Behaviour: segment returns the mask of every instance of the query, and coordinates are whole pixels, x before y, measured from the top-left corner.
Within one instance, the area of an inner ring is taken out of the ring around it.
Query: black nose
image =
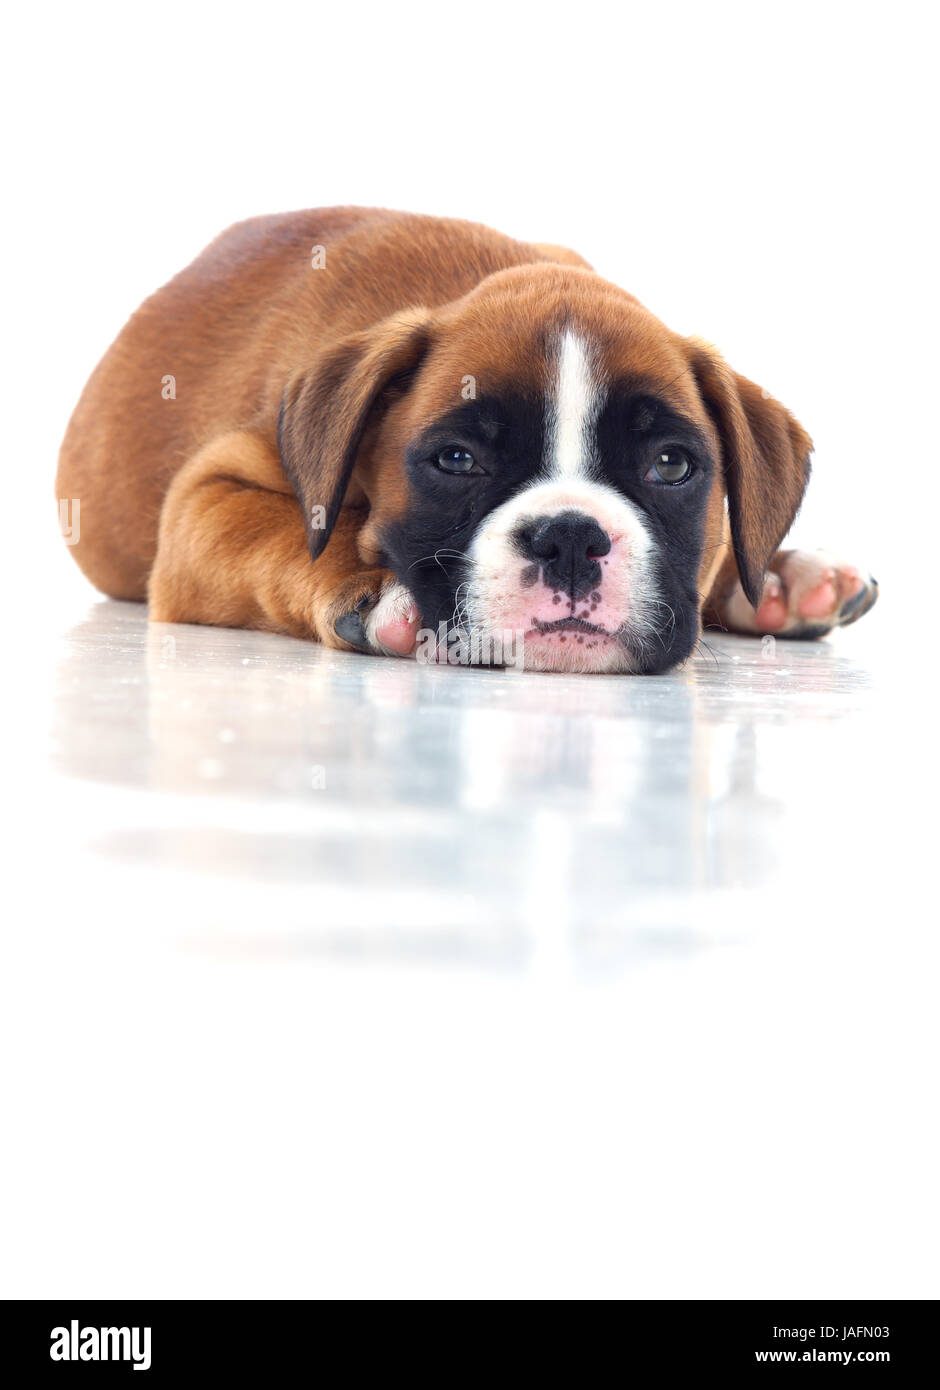
[[[536,518],[522,526],[516,534],[518,544],[526,558],[537,562],[541,567],[544,582],[576,599],[584,597],[598,586],[601,579],[601,568],[598,560],[611,550],[611,540],[596,520],[580,512],[568,510],[551,517]]]

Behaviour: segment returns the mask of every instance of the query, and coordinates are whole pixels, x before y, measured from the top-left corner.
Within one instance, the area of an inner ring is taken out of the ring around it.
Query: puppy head
[[[698,639],[702,590],[722,553],[726,501],[736,559],[746,593],[756,602],[766,565],[792,522],[807,480],[810,440],[784,408],[730,370],[708,346],[674,335],[631,297],[589,271],[543,263],[490,275],[466,298],[433,311],[409,311],[342,342],[287,387],[279,435],[284,466],[307,513],[327,520],[309,532],[312,554],[322,551],[351,477],[370,504],[360,543],[365,561],[390,567],[414,595],[427,626],[448,625],[480,638],[524,632],[526,666],[533,669],[658,672],[686,659]]]

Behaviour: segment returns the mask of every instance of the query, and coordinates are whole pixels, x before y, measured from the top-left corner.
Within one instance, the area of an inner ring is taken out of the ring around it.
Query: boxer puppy
[[[254,219],[231,228],[136,312],[94,373],[69,424],[60,459],[56,495],[80,502],[80,531],[72,552],[92,583],[116,598],[149,600],[152,620],[258,628],[321,641],[334,647],[403,656],[414,654],[421,628],[483,641],[517,633],[529,669],[660,673],[689,657],[705,621],[739,632],[815,637],[867,613],[878,593],[872,578],[824,553],[779,551],[808,483],[811,441],[780,403],[729,368],[710,345],[672,333],[631,295],[600,278],[575,252],[517,242],[476,224],[376,210],[341,208]]]

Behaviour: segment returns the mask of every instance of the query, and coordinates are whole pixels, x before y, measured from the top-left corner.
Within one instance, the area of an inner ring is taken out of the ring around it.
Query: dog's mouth
[[[613,638],[617,635],[603,627],[578,617],[570,617],[551,621],[541,621],[533,619],[533,626],[526,633],[526,637],[531,633],[539,635],[547,635],[559,632],[571,632]]]

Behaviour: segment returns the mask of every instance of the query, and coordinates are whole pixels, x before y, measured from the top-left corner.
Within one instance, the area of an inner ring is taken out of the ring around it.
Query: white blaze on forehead
[[[603,394],[594,377],[585,343],[570,330],[566,330],[559,344],[556,375],[549,407],[548,456],[547,461],[549,476],[555,479],[575,479],[589,476],[594,456],[593,431]]]

